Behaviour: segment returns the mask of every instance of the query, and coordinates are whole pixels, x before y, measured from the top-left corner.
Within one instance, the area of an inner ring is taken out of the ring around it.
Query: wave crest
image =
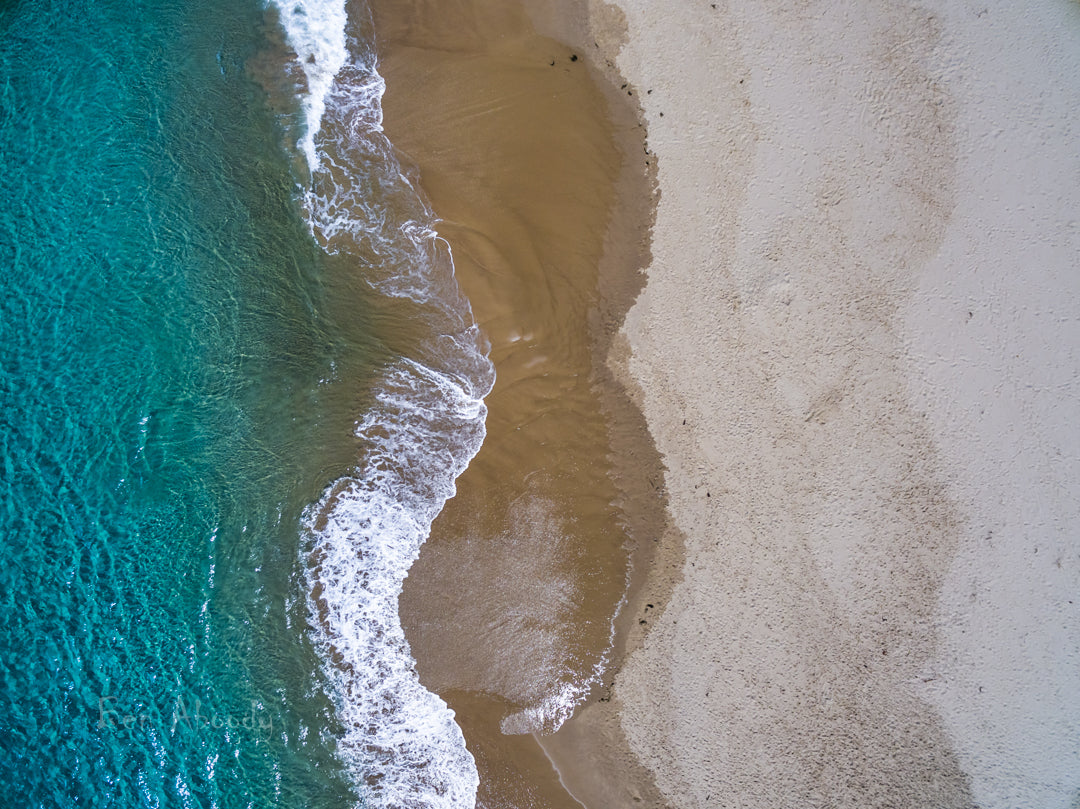
[[[471,307],[456,282],[450,246],[434,232],[435,217],[420,192],[406,176],[382,130],[381,99],[386,86],[377,72],[372,44],[357,33],[363,26],[346,18],[344,0],[277,0],[289,42],[303,67],[308,85],[303,103],[308,128],[297,147],[307,156],[311,177],[301,196],[313,236],[326,253],[352,256],[374,292],[417,303],[415,328],[422,333],[416,355],[393,360],[373,383],[373,406],[360,416],[355,431],[364,449],[354,472],[332,484],[304,515],[304,561],[309,623],[344,729],[338,753],[355,775],[367,805],[405,809],[474,806],[479,781],[475,764],[449,706],[420,684],[397,611],[403,581],[444,504],[455,493],[455,481],[479,449],[485,434],[485,397],[495,381],[487,341],[473,319]]]

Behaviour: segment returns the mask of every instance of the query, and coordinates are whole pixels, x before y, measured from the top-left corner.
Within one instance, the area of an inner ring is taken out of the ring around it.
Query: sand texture
[[[592,703],[551,743],[549,752],[572,792],[589,806],[756,807],[1074,807],[1080,804],[1080,130],[1080,4],[1057,0],[1018,6],[1003,2],[672,2],[618,1],[618,10],[593,2],[592,19],[620,17],[629,37],[613,59],[644,106],[650,151],[658,156],[659,197],[648,282],[622,329],[630,351],[613,351],[612,364],[636,394],[665,465],[669,513],[685,539],[685,564],[668,580],[674,589],[660,618],[632,601],[651,631],[620,667],[610,701]],[[581,763],[591,753],[602,771]]]

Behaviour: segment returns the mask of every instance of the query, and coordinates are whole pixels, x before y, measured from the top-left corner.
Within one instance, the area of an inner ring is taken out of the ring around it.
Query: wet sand
[[[643,421],[601,360],[642,284],[651,202],[643,131],[632,103],[600,80],[584,51],[536,33],[533,19],[516,3],[494,0],[386,2],[374,3],[381,72],[387,81],[384,127],[441,219],[437,229],[453,249],[457,275],[491,344],[498,379],[488,401],[487,439],[436,523],[399,599],[402,619],[423,683],[449,701],[481,770],[480,807],[576,806],[532,733],[557,729],[580,699],[605,687],[599,675],[611,662],[612,621],[626,592],[632,554],[642,572],[655,552],[664,515],[659,462]]]

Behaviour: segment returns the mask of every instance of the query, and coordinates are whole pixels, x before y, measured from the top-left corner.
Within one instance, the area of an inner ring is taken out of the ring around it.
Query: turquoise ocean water
[[[378,79],[365,12],[332,2],[292,5],[281,15],[247,0],[59,2],[16,0],[0,5],[0,786],[1,804],[14,807],[471,806],[476,770],[447,707],[418,684],[396,614],[396,591],[440,507],[483,438],[483,398],[493,381],[485,343],[454,280],[449,251],[431,230],[432,214],[381,134]],[[283,100],[263,89],[276,70],[296,92]],[[299,56],[282,59],[282,40]]]

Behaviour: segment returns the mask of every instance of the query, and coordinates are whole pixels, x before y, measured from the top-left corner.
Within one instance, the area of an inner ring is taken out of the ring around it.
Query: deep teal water
[[[0,804],[11,807],[334,806],[350,804],[351,791],[332,748],[339,734],[307,633],[298,567],[298,515],[350,463],[350,425],[377,349],[364,324],[363,305],[332,287],[333,268],[314,243],[299,212],[281,134],[281,124],[243,68],[266,42],[261,7],[246,0],[155,2],[17,0],[0,4],[0,752]]]

